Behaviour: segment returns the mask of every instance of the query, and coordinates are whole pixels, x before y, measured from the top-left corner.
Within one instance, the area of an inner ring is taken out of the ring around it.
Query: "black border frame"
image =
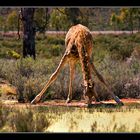
[[[140,1],[138,0],[74,0],[76,1],[72,0],[32,0],[34,1],[28,0],[1,0],[0,2],[0,6],[7,6],[5,7],[14,6],[66,6],[64,7],[69,6],[79,6],[77,7],[81,6],[85,6],[83,7],[88,6],[120,6],[118,7],[123,6],[138,6],[140,5]]]
[[[39,133],[33,132],[35,133],[1,133],[0,135],[0,139],[4,140],[8,138],[10,140],[22,139],[23,138],[24,140],[27,139],[47,139],[45,138],[50,139],[54,139],[56,138],[58,140],[64,140],[62,139],[67,140],[93,140],[91,139],[96,140],[94,139],[101,140],[114,140],[118,139],[120,140],[131,139],[131,140],[135,139],[139,139],[140,137],[140,133]]]
[[[140,1],[136,0],[135,1],[133,0],[130,1],[126,0],[111,0],[113,1],[105,0],[78,0],[74,1],[70,0],[34,0],[33,2],[30,0],[25,0],[21,1],[17,0],[1,0],[0,2],[0,6],[1,8],[14,7],[18,7],[16,8],[23,7],[65,7],[103,7],[129,7],[140,7]],[[12,140],[21,139],[44,139],[48,138],[54,139],[56,138],[62,140],[62,139],[67,140],[78,140],[99,139],[108,139],[106,140],[112,139],[110,140],[118,139],[120,140],[120,138],[124,140],[125,139],[139,139],[140,135],[139,136],[140,133],[28,133],[24,132],[26,133],[0,133],[0,139],[3,140],[8,139]]]

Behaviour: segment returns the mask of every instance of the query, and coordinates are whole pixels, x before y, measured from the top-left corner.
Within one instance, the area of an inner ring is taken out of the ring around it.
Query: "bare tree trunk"
[[[22,16],[23,28],[23,56],[24,58],[28,56],[33,57],[34,59],[36,58],[35,45],[35,36],[36,30],[35,32],[34,17],[34,13],[35,9],[33,8],[22,8],[21,11]]]
[[[140,32],[140,18],[138,18],[138,32]]]
[[[132,11],[130,14],[129,20],[131,31],[132,35],[133,33],[133,22]]]

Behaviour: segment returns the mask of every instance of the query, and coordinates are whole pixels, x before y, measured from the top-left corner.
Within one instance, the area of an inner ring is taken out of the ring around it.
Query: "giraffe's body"
[[[82,69],[83,79],[86,85],[88,81],[91,80],[91,73],[89,64],[89,60],[91,56],[92,52],[92,34],[91,36],[89,29],[84,26],[83,26],[80,24],[77,25],[72,27],[68,32],[66,36],[65,41],[66,42],[65,44],[66,48],[67,46],[66,51],[69,55],[70,53],[69,58],[70,59],[69,61],[77,62],[79,60],[81,61]]]
[[[94,83],[92,79],[92,73],[91,75],[92,69],[94,73],[105,86],[109,92],[113,97],[116,102],[120,104],[123,104],[111,91],[109,87],[107,85],[105,81],[101,75],[99,74],[94,65],[91,58],[93,45],[92,38],[92,36],[88,28],[80,24],[77,25],[73,26],[72,26],[67,33],[65,40],[66,51],[65,52],[60,62],[58,67],[54,73],[52,75],[49,80],[46,84],[42,91],[39,93],[31,103],[35,103],[39,102],[42,96],[47,89],[56,79],[59,73],[63,66],[67,63],[69,63],[70,69],[70,77],[69,92],[67,100],[67,104],[72,98],[72,82],[74,78],[75,64],[79,61],[80,61],[82,70],[84,87],[84,96],[87,100],[88,101],[88,105],[90,105],[92,101],[92,99],[93,95],[98,102],[99,100],[97,94],[94,88]]]

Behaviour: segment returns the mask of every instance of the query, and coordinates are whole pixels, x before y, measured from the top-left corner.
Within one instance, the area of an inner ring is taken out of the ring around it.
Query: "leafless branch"
[[[57,10],[63,14],[66,15],[65,13],[58,8],[55,9]]]
[[[21,11],[19,11],[18,16],[18,32],[17,33],[18,37],[18,41],[20,38],[20,32],[19,34],[20,29],[20,25],[21,15]],[[21,10],[22,10],[22,9],[21,8]]]

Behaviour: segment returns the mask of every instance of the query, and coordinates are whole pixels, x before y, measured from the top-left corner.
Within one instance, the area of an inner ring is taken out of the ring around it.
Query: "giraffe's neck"
[[[91,72],[89,64],[89,56],[88,55],[85,47],[82,47],[82,53],[81,51],[82,57],[82,63],[83,61],[82,65],[82,69],[83,75],[84,85],[87,86],[92,86],[92,81]]]

